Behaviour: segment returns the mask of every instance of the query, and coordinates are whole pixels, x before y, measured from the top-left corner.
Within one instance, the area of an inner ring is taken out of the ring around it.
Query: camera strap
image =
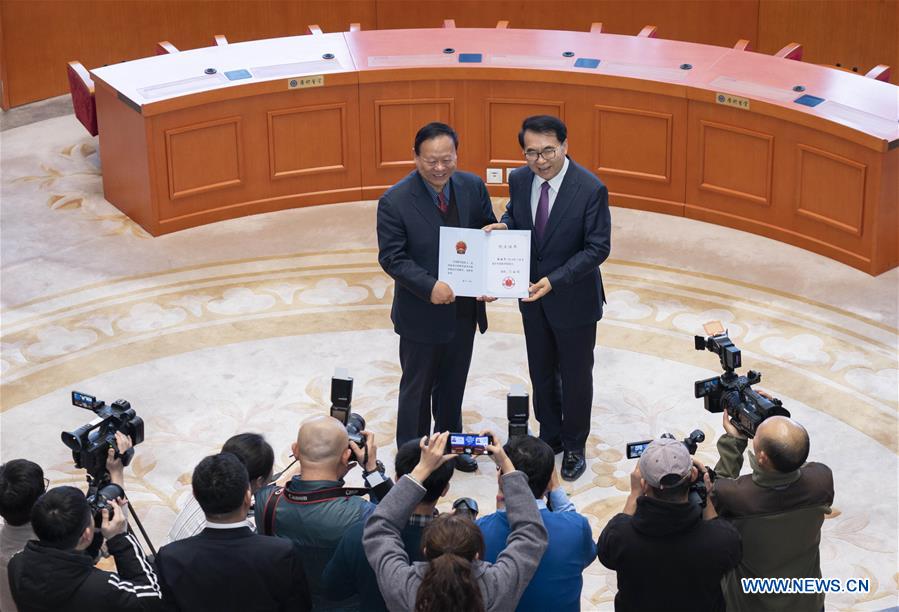
[[[337,499],[368,495],[371,489],[355,487],[335,487],[306,492],[292,491],[284,487],[277,487],[266,503],[263,512],[263,534],[268,535],[274,535],[274,524],[276,509],[282,498],[286,498],[289,503],[300,504],[310,504]]]

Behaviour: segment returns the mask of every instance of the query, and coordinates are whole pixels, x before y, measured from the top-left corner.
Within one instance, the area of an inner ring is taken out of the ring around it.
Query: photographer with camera
[[[300,475],[292,477],[285,488],[272,485],[261,488],[255,495],[255,518],[258,533],[290,539],[301,551],[306,575],[315,610],[356,609],[359,605],[358,596],[336,601],[326,598],[321,585],[322,573],[346,531],[355,524],[366,519],[374,509],[374,504],[360,497],[366,495],[377,501],[391,489],[392,481],[384,475],[384,466],[378,461],[374,433],[362,430],[363,447],[350,440],[346,428],[336,417],[322,415],[310,418],[303,422],[291,451],[300,464]],[[344,477],[353,466],[352,458],[363,466],[363,476],[367,489],[344,488]]]
[[[522,595],[517,608],[519,612],[553,609],[557,611],[580,609],[580,600],[583,583],[582,573],[596,558],[596,550],[591,529],[586,517],[578,513],[560,486],[556,475],[554,451],[549,444],[533,435],[511,437],[503,448],[514,465],[528,477],[528,484],[548,534],[549,541],[536,572]],[[481,518],[477,523],[483,534],[486,548],[485,561],[494,562],[505,548],[510,531],[508,516],[504,507],[493,514]],[[498,478],[499,498],[503,497],[502,478]],[[544,498],[549,500],[550,508]]]
[[[156,560],[165,601],[175,610],[266,610],[295,611],[311,609],[311,602],[299,550],[289,541],[255,534],[249,527],[246,518],[252,500],[251,485],[244,462],[232,453],[224,452],[203,459],[192,472],[192,490],[205,515],[206,527],[200,534],[165,545],[159,552]]]
[[[107,500],[95,491],[90,499],[74,487],[63,486],[50,489],[37,500],[31,510],[31,525],[38,540],[29,541],[24,550],[9,561],[9,582],[13,597],[20,611],[34,610],[79,611],[93,608],[108,607],[118,610],[162,610],[162,597],[156,575],[134,535],[129,533],[125,498]],[[113,439],[116,445],[107,449],[104,471],[108,472],[110,482],[121,487],[124,483],[124,468],[122,460],[131,449],[131,439],[118,431]],[[103,540],[116,563],[117,574],[95,568],[93,552]]]
[[[128,532],[125,510],[126,501],[120,498],[110,502],[100,513],[99,531],[116,563],[117,574],[94,568],[94,559],[86,552],[95,540],[95,517],[84,494],[76,487],[62,486],[51,489],[37,500],[31,512],[32,527],[38,539],[30,541],[22,552],[12,558],[9,564],[10,587],[19,611],[46,610],[79,612],[92,609],[137,610],[163,610],[162,597],[156,574],[144,555],[136,538]]]
[[[360,593],[360,611],[365,612],[386,612],[387,608],[379,589],[374,571],[366,558],[362,543],[364,523],[359,522],[347,531],[324,572],[323,583],[327,593],[335,598],[339,593]],[[406,551],[412,561],[424,561],[421,544],[422,532],[438,515],[436,505],[440,498],[446,495],[454,471],[455,459],[444,463],[428,476],[422,483],[426,490],[424,497],[416,507],[401,533]],[[412,471],[421,459],[421,449],[418,440],[410,440],[400,446],[394,459],[396,481]]]
[[[739,476],[749,438],[732,422],[728,411],[723,411],[725,433],[717,442],[720,459],[715,468],[718,478],[711,489],[710,497],[721,516],[735,526],[743,537],[743,558],[735,570],[726,576],[723,585],[728,612],[779,610],[818,612],[824,608],[824,594],[746,594],[742,588],[741,578],[821,578],[819,547],[821,527],[834,499],[832,470],[820,463],[806,463],[810,447],[809,435],[802,425],[784,416],[770,416],[759,424],[753,437],[753,452],[748,455],[753,473]]]
[[[724,611],[725,603],[720,584],[723,576],[737,565],[741,557],[740,535],[732,525],[716,517],[714,505],[707,503],[705,510],[689,499],[690,486],[702,475],[706,488],[712,485],[705,467],[694,463],[684,442],[665,437],[652,441],[643,452],[631,476],[631,491],[622,512],[612,518],[600,534],[597,544],[598,558],[604,566],[617,572],[618,590],[615,599],[615,612],[661,610]]]
[[[422,549],[427,561],[411,564],[400,533],[426,492],[423,482],[439,467],[455,456],[446,452],[449,433],[445,432],[420,439],[421,458],[410,474],[405,475],[379,505],[367,523],[363,535],[363,543],[367,557],[375,571],[381,592],[390,610],[490,612],[513,609],[534,573],[547,544],[547,533],[529,487],[527,476],[516,468],[501,446],[488,443],[487,448],[500,471],[508,509],[508,519],[511,529],[506,548],[493,565],[484,561],[484,541],[480,530],[468,517],[454,513],[443,513],[427,526],[422,536]]]

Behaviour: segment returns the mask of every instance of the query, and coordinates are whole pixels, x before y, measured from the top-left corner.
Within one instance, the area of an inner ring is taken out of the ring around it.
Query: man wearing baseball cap
[[[711,488],[707,469],[694,463],[684,443],[671,438],[662,438],[653,441],[642,454],[631,476],[631,491],[622,512],[613,517],[602,532],[597,543],[598,557],[603,565],[617,572],[618,590],[615,600],[615,612],[662,610],[724,611],[725,603],[720,584],[722,577],[739,563],[742,555],[741,539],[736,529],[726,521],[718,519],[711,501],[704,509],[688,498],[690,486],[702,473],[707,487]]]

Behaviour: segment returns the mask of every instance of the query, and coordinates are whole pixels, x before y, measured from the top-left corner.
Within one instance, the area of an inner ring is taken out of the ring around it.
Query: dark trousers
[[[431,414],[434,419],[434,431],[462,432],[461,409],[466,381],[470,365],[476,321],[473,298],[457,298],[457,302],[470,299],[473,304],[457,304],[459,314],[453,339],[447,343],[417,343],[401,337],[399,349],[402,372],[399,391],[396,442],[398,447],[405,442],[431,433]]]
[[[536,416],[540,424],[539,437],[551,445],[557,445],[560,441],[565,451],[583,451],[589,433],[593,391],[592,371],[594,362],[594,351],[597,323],[570,329],[560,329],[551,327],[539,302],[539,308],[533,308],[523,320],[527,351],[529,372],[533,389],[533,403]]]

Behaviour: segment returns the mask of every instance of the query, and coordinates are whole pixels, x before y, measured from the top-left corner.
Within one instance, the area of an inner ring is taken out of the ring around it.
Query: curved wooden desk
[[[570,155],[593,170],[610,187],[612,204],[690,217],[758,233],[832,257],[874,275],[899,265],[899,87],[837,70],[734,49],[640,37],[559,31],[452,28],[448,29],[361,31],[265,40],[211,47],[140,60],[92,70],[95,79],[105,197],[154,235],[239,216],[299,206],[374,198],[412,169],[412,139],[417,128],[432,119],[450,122],[460,133],[459,167],[484,176],[487,168],[511,168],[524,164],[516,135],[523,117],[539,113],[560,115],[569,126]],[[804,94],[821,100],[813,107],[794,102]],[[492,195],[507,195],[507,185],[489,185]]]

